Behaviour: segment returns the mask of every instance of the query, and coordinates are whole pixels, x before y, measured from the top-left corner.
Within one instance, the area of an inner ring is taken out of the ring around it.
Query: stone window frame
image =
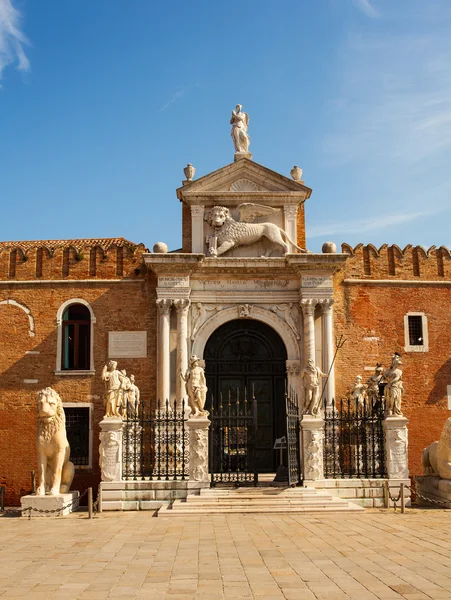
[[[428,320],[425,312],[418,312],[410,311],[404,315],[404,335],[405,343],[404,352],[429,352]],[[409,328],[409,316],[421,316],[422,320],[422,329],[423,345],[410,345]]]
[[[96,318],[91,306],[87,301],[81,298],[71,298],[63,303],[58,309],[56,318],[57,328],[57,343],[56,364],[55,375],[60,376],[72,376],[76,375],[83,376],[91,376],[95,375],[94,356],[94,326],[96,322]],[[66,308],[74,304],[81,304],[88,308],[90,315],[90,366],[89,370],[82,370],[62,369],[62,357],[63,335],[63,316]]]
[[[85,471],[88,470],[92,470],[93,466],[93,413],[94,405],[89,402],[62,402],[63,408],[87,408],[89,411],[89,426],[88,461],[88,465],[75,465],[75,471],[81,470]]]

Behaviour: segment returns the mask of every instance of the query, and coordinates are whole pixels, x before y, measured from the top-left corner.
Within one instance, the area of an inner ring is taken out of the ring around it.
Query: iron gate
[[[255,449],[257,434],[257,405],[255,396],[248,402],[246,390],[241,401],[238,388],[234,399],[230,392],[225,403],[221,395],[218,408],[214,409],[214,401],[211,402],[211,413],[209,465],[211,476],[211,485],[213,486],[219,483],[231,483],[237,485],[258,485],[258,473]]]
[[[287,432],[287,446],[288,468],[288,484],[291,486],[300,485],[302,477],[301,472],[300,447],[300,420],[298,397],[292,392],[286,394],[286,410]]]

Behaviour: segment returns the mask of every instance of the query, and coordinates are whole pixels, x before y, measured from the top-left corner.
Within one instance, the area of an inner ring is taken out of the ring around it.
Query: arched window
[[[83,299],[74,298],[65,302],[60,308],[57,315],[58,333],[58,340],[56,373],[61,375],[72,372],[94,373],[93,348],[93,325],[95,322],[95,316],[89,304]]]
[[[63,336],[62,359],[62,369],[66,370],[70,369],[75,370],[89,370],[90,364],[90,313],[87,307],[81,304],[73,304],[66,308],[63,314],[62,331]]]

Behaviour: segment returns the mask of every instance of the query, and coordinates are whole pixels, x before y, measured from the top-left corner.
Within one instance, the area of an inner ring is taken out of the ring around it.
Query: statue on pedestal
[[[327,375],[322,372],[320,368],[315,366],[314,360],[312,358],[307,361],[307,367],[303,368],[302,377],[303,385],[305,393],[305,398],[306,414],[309,414],[313,416],[319,416],[320,402],[320,378],[327,378]]]
[[[65,423],[65,415],[61,399],[57,392],[50,387],[48,387],[38,392],[37,404],[38,420],[37,442],[38,460],[38,474],[39,480],[36,495],[41,496],[47,494],[52,496],[68,493],[74,476],[74,464],[69,461],[70,453],[70,448],[67,438]]]
[[[185,382],[186,392],[188,396],[188,403],[191,409],[191,417],[207,417],[209,412],[204,410],[206,399],[207,388],[204,370],[199,364],[199,358],[194,355],[190,357],[189,363],[189,367],[185,375],[181,372],[180,375]]]
[[[249,123],[249,118],[247,114],[241,110],[242,107],[239,103],[236,107],[236,110],[232,110],[232,116],[230,122],[232,126],[231,134],[236,152],[249,152],[250,138],[247,132]]]
[[[126,370],[124,369],[120,371],[122,378],[119,392],[118,411],[122,418],[125,419],[127,414],[127,410],[129,401],[129,394],[131,387],[131,381],[129,377],[127,377]]]
[[[349,397],[353,402],[353,406],[356,408],[362,408],[364,405],[364,401],[366,397],[366,393],[367,385],[362,383],[362,378],[359,374],[355,379],[355,381],[352,385],[350,389]]]
[[[140,400],[140,391],[135,382],[135,377],[132,373],[130,376],[130,387],[128,393],[128,397],[127,412],[129,417],[134,417],[138,412]]]
[[[401,355],[397,352],[395,352],[392,358],[392,363],[389,369],[384,372],[383,378],[386,382],[384,393],[386,416],[402,416],[401,405],[403,389],[402,380],[402,370],[398,367],[402,364]]]
[[[372,407],[374,407],[380,398],[380,386],[382,379],[382,371],[383,369],[381,364],[377,362],[374,375],[370,376],[366,383],[367,387],[367,396]]]
[[[104,367],[102,373],[102,380],[105,384],[105,389],[106,389],[104,398],[105,406],[105,417],[122,417],[119,411],[120,405],[121,384],[124,376],[117,368],[117,361],[111,360]]]
[[[445,422],[439,441],[435,441],[423,450],[422,453],[421,458],[425,476],[437,476],[443,479],[447,479],[451,480],[451,416]]]

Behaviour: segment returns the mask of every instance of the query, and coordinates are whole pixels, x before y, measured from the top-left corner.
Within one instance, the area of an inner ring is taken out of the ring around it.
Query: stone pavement
[[[145,598],[150,600],[241,599],[332,600],[451,599],[451,511],[411,509],[405,514],[373,509],[363,513],[315,515],[222,515],[202,518],[156,519],[149,513],[105,513],[90,521],[85,512],[58,519],[0,518],[0,598],[55,599],[86,599]]]

